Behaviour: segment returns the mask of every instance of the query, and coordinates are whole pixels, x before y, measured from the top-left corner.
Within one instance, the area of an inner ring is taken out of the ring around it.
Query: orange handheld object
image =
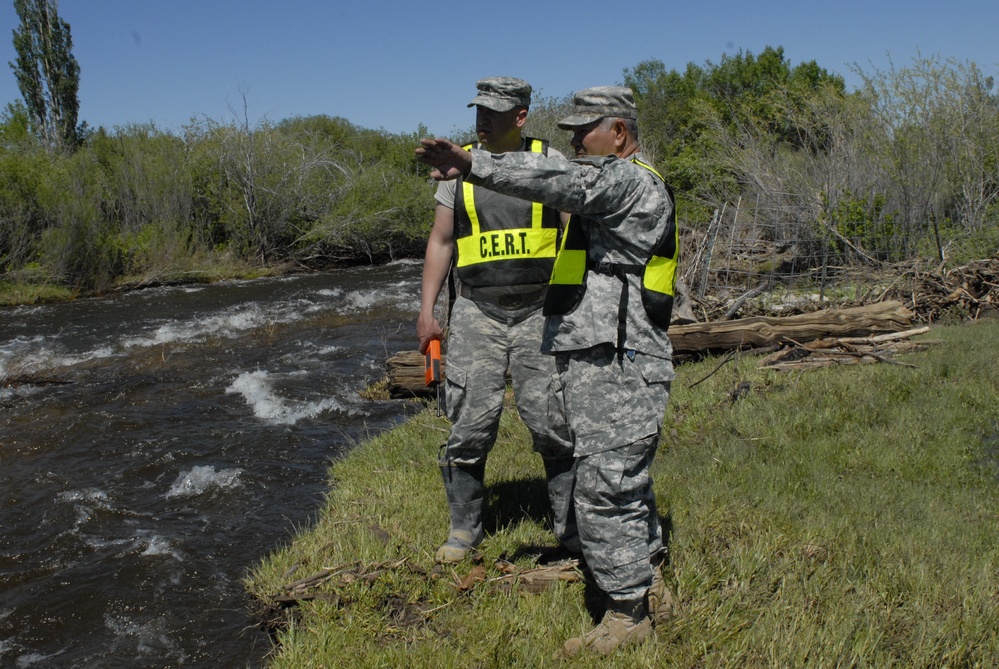
[[[435,339],[430,341],[427,350],[425,360],[425,385],[430,386],[434,384],[439,384],[441,379],[441,364],[440,341]]]

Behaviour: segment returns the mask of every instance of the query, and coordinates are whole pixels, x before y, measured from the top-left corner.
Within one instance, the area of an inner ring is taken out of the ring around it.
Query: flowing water
[[[252,627],[251,604],[240,583],[247,570],[314,517],[326,488],[326,466],[366,435],[398,423],[414,408],[413,402],[362,400],[357,391],[384,376],[386,356],[415,347],[415,323],[419,302],[419,263],[401,262],[385,266],[206,286],[150,289],[104,299],[0,310],[0,381],[0,454],[0,667],[260,667],[270,642]]]

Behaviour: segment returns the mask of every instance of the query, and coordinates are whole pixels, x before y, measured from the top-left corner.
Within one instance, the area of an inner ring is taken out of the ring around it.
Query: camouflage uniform
[[[561,406],[551,402],[555,360],[539,351],[545,321],[541,311],[550,270],[550,258],[539,277],[535,268],[508,283],[504,277],[517,276],[516,270],[501,275],[492,261],[476,266],[478,273],[463,285],[450,313],[447,344],[446,407],[452,426],[447,443],[441,450],[440,461],[452,515],[452,532],[448,542],[438,555],[438,561],[451,561],[481,538],[482,481],[487,457],[496,442],[509,370],[518,412],[531,434],[533,449],[543,458],[554,519],[554,534],[565,549],[578,553],[579,543],[572,512],[573,450]],[[505,112],[516,104],[529,104],[530,87],[525,81],[504,77],[496,77],[477,81],[479,93],[468,106],[478,105]],[[501,216],[513,206],[516,212],[525,207],[521,201],[486,192],[487,197],[475,198],[479,217]],[[455,211],[455,234],[458,238],[462,187],[460,183],[441,184],[437,194],[438,203]],[[461,255],[456,256],[459,281],[464,278]],[[459,527],[471,530],[470,537],[454,533]],[[526,221],[516,221],[523,227],[531,227],[529,207]],[[550,223],[558,224],[558,212],[552,211],[545,216],[554,216]],[[551,148],[551,155],[562,155]]]
[[[476,464],[485,458],[496,439],[506,384],[505,377],[508,367],[520,416],[532,435],[534,450],[544,458],[564,457],[572,453],[561,408],[549,402],[554,364],[551,357],[540,353],[540,342],[544,320],[539,304],[520,321],[504,322],[485,316],[473,300],[460,297],[456,301],[451,316],[447,352],[447,414],[453,424],[448,441],[447,456],[451,462],[459,464]]]
[[[567,314],[547,317],[542,349],[557,356],[559,384],[577,460],[577,477],[574,500],[583,553],[599,587],[613,600],[630,601],[643,597],[653,583],[652,563],[664,547],[649,470],[656,451],[673,373],[671,345],[664,329],[651,323],[642,305],[640,275],[625,275],[627,308],[623,332],[619,332],[619,305],[623,295],[621,277],[589,270],[583,300]],[[674,205],[666,188],[650,171],[631,162],[631,157],[646,162],[640,153],[623,160],[613,156],[569,161],[524,154],[493,154],[474,150],[468,182],[578,215],[589,240],[588,257],[592,262],[643,263],[670,224]]]

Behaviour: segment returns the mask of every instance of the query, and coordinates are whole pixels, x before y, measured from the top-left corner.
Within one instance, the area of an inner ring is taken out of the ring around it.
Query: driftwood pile
[[[940,322],[971,320],[999,315],[999,258],[977,261],[945,271],[937,270],[925,271],[913,266],[896,273],[896,278],[882,294],[881,298],[901,301],[916,314],[918,322],[930,324]]]
[[[827,268],[832,278],[828,286],[833,287],[852,286],[856,295],[851,298],[838,298],[834,304],[818,295],[793,297],[787,301],[774,301],[774,297],[785,285],[776,275],[759,276],[759,283],[752,288],[744,287],[742,294],[730,295],[731,288],[701,297],[693,295],[693,309],[699,322],[718,321],[757,315],[776,315],[785,316],[821,310],[834,306],[842,308],[885,301],[898,301],[915,314],[915,322],[929,324],[944,322],[953,323],[999,315],[999,258],[976,261],[947,270],[919,261],[877,266]],[[812,282],[818,280],[813,269]]]
[[[525,568],[501,558],[494,562],[494,567],[502,575],[495,577],[489,577],[484,565],[478,565],[462,578],[456,578],[455,587],[460,591],[469,591],[482,584],[501,591],[515,590],[527,594],[539,594],[558,582],[576,582],[584,580],[578,560],[573,559],[565,560],[555,563]]]
[[[284,585],[279,592],[260,600],[260,606],[255,615],[259,627],[272,635],[287,625],[287,610],[296,608],[306,602],[321,601],[334,608],[346,608],[354,604],[348,590],[350,586],[370,587],[394,573],[403,573],[431,579],[448,578],[459,593],[482,588],[503,592],[515,592],[523,594],[540,594],[557,583],[582,581],[583,575],[579,562],[573,559],[527,567],[512,563],[501,557],[492,565],[499,575],[491,576],[481,562],[482,555],[477,553],[470,558],[478,563],[463,577],[454,570],[438,565],[429,572],[408,558],[366,564],[359,562],[324,568],[306,577]],[[421,624],[446,605],[433,606],[427,601],[412,602],[396,597],[386,597],[383,604],[397,628]]]
[[[349,585],[357,583],[371,585],[390,572],[409,572],[430,578],[441,577],[446,571],[439,567],[428,573],[406,558],[367,564],[357,562],[323,569],[306,577],[285,585],[280,592],[269,597],[276,608],[287,608],[320,598],[337,606],[344,601],[338,591]],[[582,580],[582,572],[578,560],[570,559],[529,567],[522,567],[501,557],[493,565],[500,575],[490,577],[483,565],[479,564],[461,578],[453,570],[449,572],[457,591],[470,591],[482,583],[500,590],[517,589],[522,592],[537,594],[560,582],[574,582]],[[481,560],[481,554],[473,554],[473,561]]]
[[[910,330],[868,337],[853,337],[834,339],[819,339],[802,344],[794,343],[762,359],[758,367],[782,370],[805,370],[837,365],[863,364],[880,362],[910,366],[892,359],[895,354],[920,351],[938,342],[934,340],[910,341],[911,337],[929,332],[929,326]]]

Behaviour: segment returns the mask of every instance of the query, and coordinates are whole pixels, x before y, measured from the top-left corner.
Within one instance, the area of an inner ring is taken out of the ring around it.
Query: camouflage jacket
[[[542,203],[555,209],[579,215],[589,240],[588,257],[595,262],[643,264],[668,225],[674,205],[664,187],[647,169],[615,156],[591,157],[571,160],[520,153],[493,154],[479,150],[472,150],[473,166],[467,181],[491,190]],[[618,312],[622,291],[621,280],[617,276],[589,271],[586,280],[586,291],[579,305],[564,316],[548,316],[542,347],[548,353],[585,349],[604,343],[616,344],[618,340]],[[665,331],[649,322],[642,304],[639,275],[626,275],[629,286],[624,348],[667,359],[671,357],[671,346]],[[639,153],[631,157],[650,162]]]

